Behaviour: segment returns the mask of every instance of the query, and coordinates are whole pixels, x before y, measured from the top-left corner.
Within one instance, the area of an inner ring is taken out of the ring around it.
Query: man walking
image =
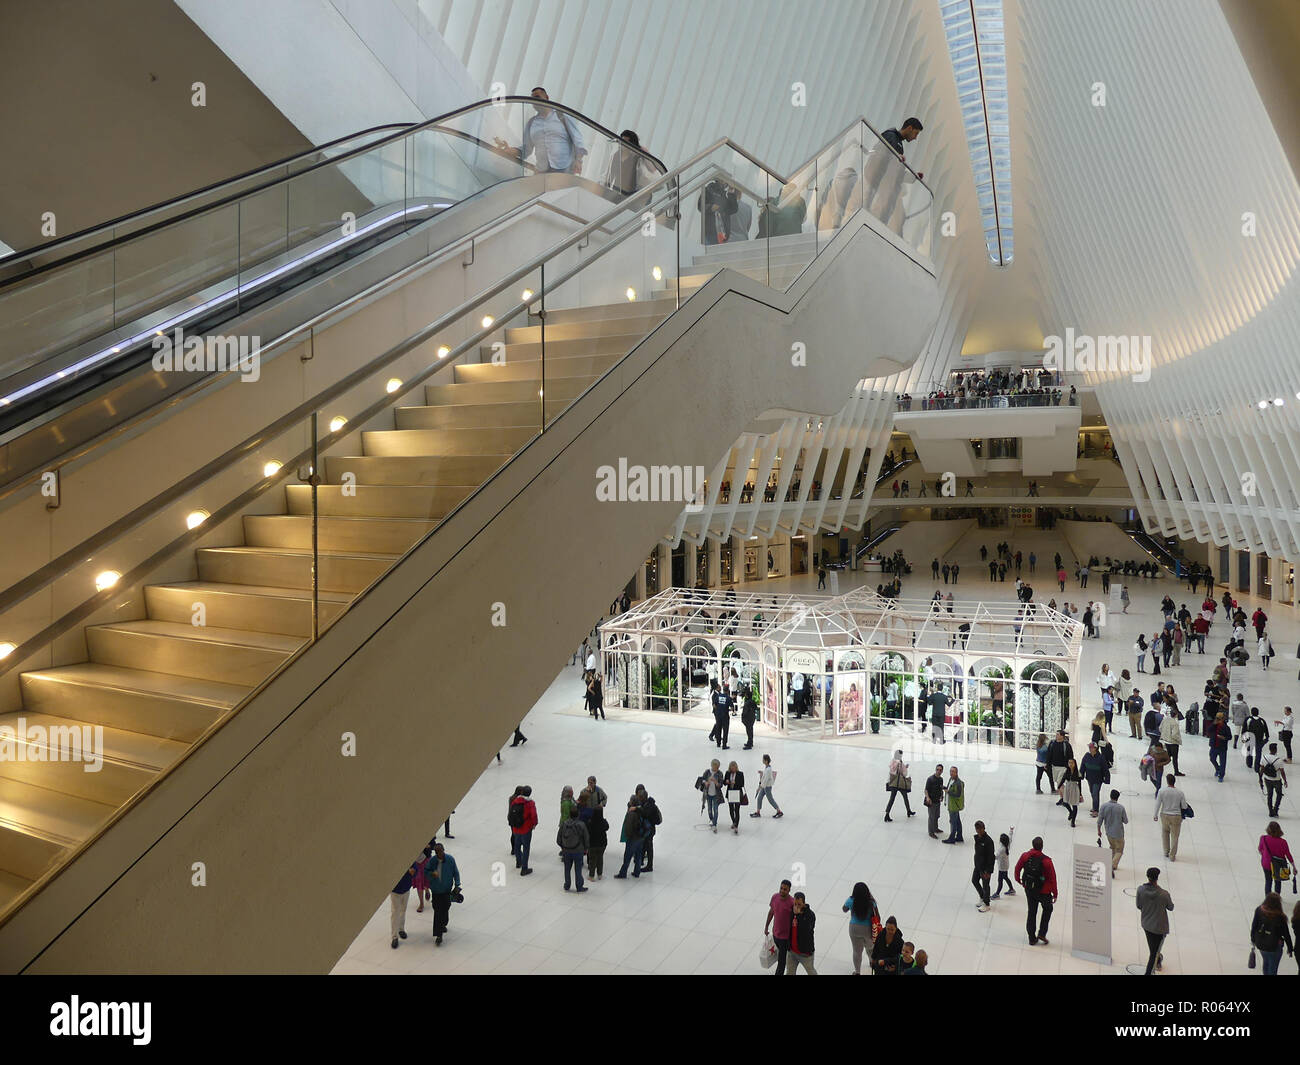
[[[1031,842],[1031,849],[1022,854],[1016,865],[1014,873],[1015,879],[1024,888],[1028,907],[1026,927],[1030,945],[1050,944],[1046,935],[1057,894],[1057,884],[1054,866],[1050,858],[1043,853],[1043,840],[1036,836]],[[1035,923],[1041,911],[1041,917],[1035,931]]]
[[[556,844],[560,848],[564,869],[564,891],[571,891],[571,874],[576,876],[576,889],[579,894],[588,890],[584,885],[582,870],[583,862],[589,848],[590,840],[587,827],[579,817],[579,807],[574,803],[570,808],[568,818],[561,823],[557,831]]]
[[[1182,810],[1186,804],[1185,795],[1176,785],[1176,777],[1171,773],[1166,775],[1166,786],[1157,791],[1153,821],[1159,820],[1161,827],[1161,836],[1164,855],[1172,861],[1176,860],[1179,838],[1183,819]]]
[[[764,928],[764,935],[771,933],[778,952],[775,975],[786,975],[787,956],[789,950],[794,901],[791,895],[791,881],[782,879],[778,892],[771,897],[769,904],[769,910]]]
[[[1065,773],[1069,761],[1074,757],[1072,748],[1063,731],[1057,730],[1054,741],[1049,745],[1047,753],[1047,763],[1051,780],[1053,792],[1059,792],[1061,781]],[[1064,800],[1058,799],[1056,805],[1065,806]]]
[[[932,730],[937,742],[941,745],[945,743],[944,729],[946,720],[946,708],[952,700],[948,695],[936,686],[928,698]]]
[[[995,855],[993,839],[986,831],[984,821],[975,821],[974,857],[974,869],[972,881],[980,900],[977,909],[981,912],[987,912],[990,907],[990,879],[995,867]]]
[[[1279,816],[1280,805],[1283,789],[1288,783],[1277,743],[1273,742],[1268,745],[1268,751],[1259,757],[1259,763],[1261,791],[1266,789],[1266,800],[1270,817],[1275,818]]]
[[[390,894],[390,915],[391,947],[395,950],[399,944],[399,939],[407,939],[407,934],[403,925],[409,901],[409,895],[417,869],[413,863],[403,875]]]
[[[729,727],[729,706],[727,694],[721,690],[719,682],[715,679],[710,681],[711,691],[710,697],[715,724],[709,735],[709,739],[716,740],[717,747],[724,749],[729,749],[727,742]]]
[[[928,824],[928,830],[930,838],[939,838],[938,824],[939,814],[944,794],[943,774],[944,766],[941,764],[936,766],[934,774],[926,779],[924,803],[927,808]]]
[[[809,975],[817,975],[813,962],[813,957],[815,950],[814,936],[815,914],[807,904],[804,893],[794,893],[790,929],[789,952],[787,959],[787,975],[796,975],[799,964],[803,966]]]
[[[958,769],[955,765],[950,768],[950,780],[946,790],[947,802],[950,824],[950,833],[948,838],[942,841],[947,844],[958,844],[964,842],[960,813],[964,808],[964,783],[959,777]]]
[[[1110,783],[1109,764],[1099,750],[1096,743],[1089,743],[1088,750],[1079,766],[1080,772],[1088,785],[1092,802],[1090,814],[1094,817],[1099,816],[1100,796],[1102,785]]]
[[[531,786],[524,786],[518,795],[511,800],[508,819],[512,834],[512,852],[521,876],[531,875],[532,871],[528,864],[532,834],[539,823],[535,802],[531,799]]]
[[[1174,909],[1174,904],[1168,891],[1158,886],[1159,868],[1153,866],[1147,870],[1147,882],[1137,888],[1136,905],[1141,914],[1141,925],[1147,940],[1150,954],[1144,975],[1151,975],[1153,971],[1162,969],[1162,944],[1169,931],[1168,913]]]
[[[455,859],[446,853],[442,843],[434,843],[433,854],[426,863],[426,881],[430,889],[433,914],[433,933],[435,944],[440,946],[448,927],[450,909],[453,898],[461,890],[461,878]]]
[[[1128,822],[1126,808],[1119,802],[1120,792],[1114,788],[1110,792],[1110,801],[1102,805],[1098,814],[1098,830],[1099,842],[1103,831],[1109,844],[1112,855],[1112,875],[1116,872],[1125,847],[1125,826]]]

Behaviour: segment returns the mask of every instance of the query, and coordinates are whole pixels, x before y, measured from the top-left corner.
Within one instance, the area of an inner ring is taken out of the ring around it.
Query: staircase
[[[88,627],[84,631],[89,661],[22,674],[23,710],[0,716],[0,724],[25,735],[17,720],[51,729],[103,726],[103,766],[89,773],[81,763],[43,760],[42,745],[20,741],[21,755],[0,760],[0,909],[98,828],[310,639],[312,622],[311,486],[291,485],[285,489],[284,513],[243,517],[243,544],[198,549],[195,559],[196,580],[148,586],[144,596],[147,618]],[[320,628],[325,629],[359,595],[538,432],[543,399],[548,422],[677,308],[666,290],[649,301],[547,312],[545,386],[542,379],[540,324],[505,330],[504,361],[455,366],[453,383],[425,386],[424,405],[395,408],[393,428],[360,432],[361,454],[326,457],[319,492]],[[206,625],[192,625],[197,603],[206,611]],[[691,277],[691,292],[712,274]],[[344,475],[355,477],[345,495]]]

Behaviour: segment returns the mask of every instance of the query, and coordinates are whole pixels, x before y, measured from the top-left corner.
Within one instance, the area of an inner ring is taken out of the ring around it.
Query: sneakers
[[[407,933],[403,930],[399,930],[398,935],[400,939],[404,940],[408,938]]]
[[[989,911],[990,907],[989,905],[981,903],[982,904],[977,905],[977,910],[980,912],[985,912]]]
[[[783,811],[778,809],[777,813],[774,815],[774,819],[778,819],[783,817]]]
[[[752,812],[749,816],[752,818],[757,818],[761,817],[761,813],[757,812]]]
[[[397,938],[392,938],[391,945],[392,949],[397,949],[399,942]]]

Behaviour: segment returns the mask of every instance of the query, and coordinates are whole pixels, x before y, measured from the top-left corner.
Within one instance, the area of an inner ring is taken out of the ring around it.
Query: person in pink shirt
[[[794,902],[791,892],[792,885],[790,880],[782,880],[778,892],[771,897],[764,931],[765,935],[771,932],[778,951],[777,963],[775,969],[776,975],[785,975],[786,971],[787,957],[790,947],[791,925],[794,908]]]
[[[1295,861],[1290,851],[1288,843],[1283,837],[1283,832],[1277,821],[1271,821],[1267,826],[1265,834],[1260,837],[1258,847],[1265,879],[1266,892],[1281,892],[1281,871],[1285,868],[1291,869],[1291,875],[1295,875]]]

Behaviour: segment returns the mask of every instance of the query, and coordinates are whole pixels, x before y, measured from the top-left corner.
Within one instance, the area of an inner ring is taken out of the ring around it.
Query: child
[[[1016,894],[1008,874],[1009,858],[1012,840],[1014,836],[1014,825],[1008,833],[1000,834],[997,854],[998,876],[997,889],[989,898],[997,898],[1002,894],[1004,881],[1006,885],[1006,893],[1011,896]]]

